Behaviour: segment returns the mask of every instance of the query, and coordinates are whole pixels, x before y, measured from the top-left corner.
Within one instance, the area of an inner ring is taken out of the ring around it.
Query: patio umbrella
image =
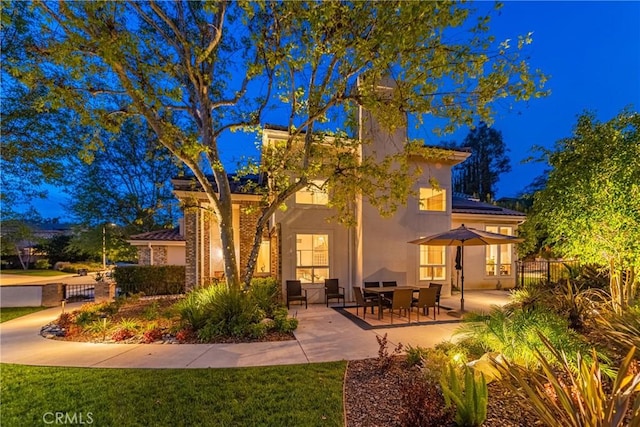
[[[518,243],[524,240],[513,236],[489,232],[465,227],[463,223],[459,228],[453,229],[433,235],[414,240],[409,242],[413,244],[435,246],[460,246],[460,252],[461,290],[461,302],[460,313],[464,313],[464,246],[477,246],[499,244]],[[454,312],[450,315],[459,315]]]

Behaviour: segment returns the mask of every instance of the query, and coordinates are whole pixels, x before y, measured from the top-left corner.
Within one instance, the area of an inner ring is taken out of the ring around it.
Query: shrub
[[[553,427],[604,426],[616,427],[624,425],[640,426],[640,373],[632,373],[633,356],[636,348],[632,348],[622,362],[610,390],[606,393],[596,353],[592,350],[591,364],[578,354],[577,359],[579,368],[576,373],[564,353],[560,352],[547,340],[542,337],[543,342],[560,366],[560,375],[547,360],[547,357],[537,350],[537,354],[544,376],[533,375],[527,368],[504,361],[496,362],[496,368],[505,376],[511,378],[515,383],[506,380],[503,384],[529,401],[534,411],[546,425]],[[630,416],[632,423],[626,424],[626,415],[635,393],[635,398]],[[568,378],[569,385],[565,383],[561,378]]]
[[[451,425],[454,419],[455,410],[452,406],[446,407],[442,393],[435,384],[428,381],[415,379],[407,386],[402,389],[402,394],[403,410],[400,417],[401,425],[408,427],[421,427],[444,426]]]
[[[467,344],[479,345],[484,348],[485,352],[495,352],[500,353],[514,363],[529,367],[536,367],[540,363],[535,353],[537,349],[550,356],[540,338],[540,334],[545,336],[556,346],[574,355],[588,348],[586,343],[575,331],[568,329],[568,321],[549,310],[536,308],[525,311],[516,307],[495,307],[488,315],[470,314],[465,317],[465,321],[457,333],[465,336]],[[572,359],[573,367],[576,361]]]
[[[275,278],[267,277],[269,278],[254,278],[251,282],[249,290],[249,294],[253,300],[264,313],[268,317],[272,318],[276,309],[280,306],[280,286]]]
[[[51,266],[48,259],[37,259],[35,263],[35,268],[38,269],[49,269]]]
[[[88,271],[98,271],[102,269],[102,265],[95,263],[63,263],[59,270],[67,273],[76,274],[79,269],[85,269]]]
[[[250,328],[252,324],[260,322],[264,317],[264,312],[262,312],[248,295],[234,288],[228,289],[224,286],[213,286],[206,288],[201,288],[190,293],[179,305],[180,313],[184,322],[196,331],[201,341],[209,341],[220,336],[242,337],[250,334]]]
[[[425,349],[425,353],[422,360],[422,374],[425,380],[432,383],[438,383],[443,374],[446,367],[451,358],[445,351],[435,348],[437,349]]]
[[[288,317],[288,310],[284,307],[280,307],[274,311],[273,316],[273,329],[278,332],[287,333],[293,332],[298,326],[298,321],[296,318],[292,318]]]
[[[143,333],[143,342],[148,344],[162,339],[163,335],[163,330],[157,327],[154,327],[147,330]]]
[[[627,351],[633,347],[640,348],[640,302],[633,306],[629,306],[625,311],[620,314],[610,311],[603,311],[601,316],[596,318],[596,323],[599,328],[599,331],[605,339],[610,341],[615,345],[622,345]]]
[[[156,295],[179,294],[184,293],[185,285],[185,266],[167,265],[153,266],[135,265],[137,266],[116,267],[113,273],[113,277],[122,293],[129,294],[142,293],[146,295]]]
[[[409,366],[422,366],[429,353],[429,349],[421,347],[413,347],[410,344],[406,350],[406,361]]]
[[[454,402],[456,409],[455,421],[458,426],[465,426],[472,427],[481,426],[485,420],[487,415],[488,393],[487,385],[483,375],[464,365],[463,372],[458,372],[458,368],[451,363],[448,363],[448,372],[442,377],[441,384],[445,401],[445,407],[450,407]]]

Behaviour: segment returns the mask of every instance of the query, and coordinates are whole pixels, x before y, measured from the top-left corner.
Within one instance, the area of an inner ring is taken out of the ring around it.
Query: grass
[[[0,323],[8,321],[19,317],[39,311],[44,310],[46,307],[39,306],[41,307],[12,307],[0,308]]]
[[[79,417],[81,413],[86,421],[89,413],[95,426],[125,425],[130,426],[190,426],[343,426],[342,384],[347,362],[331,362],[318,364],[244,368],[214,369],[117,369],[42,367],[0,364],[2,380],[0,387],[2,397],[1,426],[42,425],[45,414],[60,412]]]
[[[37,277],[48,277],[64,275],[68,275],[69,273],[53,270],[33,270],[11,269],[4,269],[0,271],[0,275],[17,275]]]

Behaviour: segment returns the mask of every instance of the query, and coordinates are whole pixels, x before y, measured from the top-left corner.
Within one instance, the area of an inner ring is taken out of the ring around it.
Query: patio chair
[[[287,305],[288,310],[291,301],[304,301],[305,305],[305,308],[308,308],[307,295],[307,290],[302,288],[300,280],[286,280]]]
[[[382,283],[382,287],[397,287],[397,282],[395,281],[383,281]],[[386,298],[390,299],[393,297],[393,293],[385,293],[382,295]]]
[[[345,297],[344,288],[339,286],[339,279],[325,279],[325,301],[328,308],[329,299],[338,299],[338,303],[341,298],[343,301],[343,308],[345,305]]]
[[[365,292],[364,290],[364,296],[365,298],[372,297],[378,298],[378,294],[376,293],[371,293],[366,291],[366,288],[379,288],[380,286],[380,282],[366,281],[364,283]],[[372,309],[372,315],[373,313],[373,307]]]
[[[439,284],[431,282],[429,285],[429,288],[436,288],[437,290],[436,297],[436,301],[438,310],[438,314],[440,314],[440,300],[441,294],[442,284]]]
[[[374,307],[378,306],[378,300],[377,296],[373,297],[364,297],[362,291],[361,287],[353,287],[356,304],[356,314],[359,315],[359,307],[363,307],[363,318],[366,319],[366,311],[367,307],[371,307],[373,312]]]
[[[433,317],[436,321],[436,300],[437,290],[434,286],[429,288],[421,288],[419,291],[419,295],[417,299],[414,298],[412,304],[413,307],[417,307],[417,317],[419,323],[420,317],[420,311],[422,311],[425,316],[428,315],[430,307],[433,307]]]
[[[410,324],[410,318],[412,307],[412,303],[413,289],[398,289],[393,292],[393,297],[390,304],[391,324],[393,324],[393,315],[395,310],[398,310],[398,317],[402,316],[400,313],[403,309],[407,315],[408,313],[408,320]]]

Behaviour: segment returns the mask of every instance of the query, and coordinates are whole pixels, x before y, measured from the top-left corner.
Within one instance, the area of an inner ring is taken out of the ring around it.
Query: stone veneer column
[[[281,261],[282,257],[281,256],[281,227],[278,223],[271,231],[270,239],[271,259],[271,276],[276,278],[277,282],[281,280],[281,272],[282,268]]]
[[[47,307],[52,307],[59,306],[64,297],[64,283],[50,283],[42,286],[42,300],[41,305]]]
[[[215,220],[212,212],[204,210],[202,212],[203,218],[201,224],[203,229],[201,234],[203,241],[202,249],[203,253],[200,259],[202,263],[201,274],[201,280],[200,285],[208,285],[212,282],[211,261],[211,255],[212,251],[211,244],[212,240],[211,235],[213,227],[212,226]]]
[[[185,273],[185,287],[186,291],[191,290],[198,286],[197,279],[197,268],[199,264],[197,261],[197,242],[198,244],[197,233],[198,209],[194,208],[186,209],[184,213],[184,233],[186,242],[185,243],[185,260],[186,264]]]
[[[107,282],[103,281],[101,282],[96,282],[94,290],[94,300],[96,303],[107,302],[113,301],[115,297],[116,284],[112,282]]]

